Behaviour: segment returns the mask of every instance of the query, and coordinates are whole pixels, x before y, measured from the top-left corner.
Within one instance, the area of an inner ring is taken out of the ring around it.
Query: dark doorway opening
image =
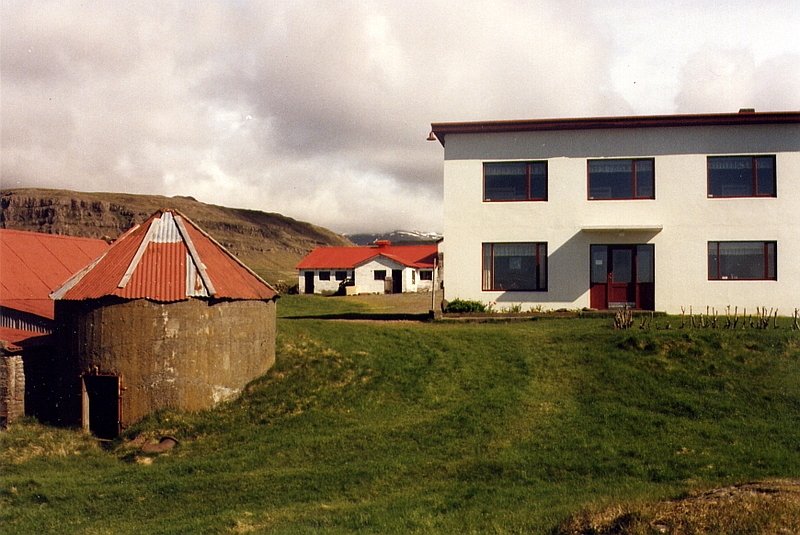
[[[590,300],[592,308],[600,309],[629,308],[643,310],[654,310],[654,248],[652,244],[625,244],[621,245],[590,245]]]
[[[403,289],[403,274],[402,270],[398,269],[392,269],[392,293],[402,293]]]
[[[99,438],[106,439],[113,439],[119,435],[121,428],[121,414],[120,377],[112,375],[83,375],[83,427]]]
[[[304,294],[313,294],[315,290],[314,285],[314,281],[315,275],[313,271],[304,272],[305,287]]]

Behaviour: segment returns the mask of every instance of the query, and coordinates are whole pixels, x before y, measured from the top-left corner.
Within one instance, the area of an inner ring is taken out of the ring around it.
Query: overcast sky
[[[209,203],[277,212],[343,232],[403,229],[442,231],[442,146],[426,141],[431,122],[644,114],[734,112],[743,106],[768,111],[800,110],[800,0],[518,1],[263,1],[64,1],[45,2],[0,0],[0,107],[2,188],[35,187],[190,196]]]

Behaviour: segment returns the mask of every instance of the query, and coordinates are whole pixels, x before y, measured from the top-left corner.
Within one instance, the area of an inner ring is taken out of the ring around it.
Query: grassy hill
[[[135,224],[143,221],[158,209],[173,208],[182,212],[215,238],[257,273],[272,283],[282,280],[296,282],[296,271],[293,266],[314,247],[326,245],[350,245],[347,239],[326,229],[278,214],[212,205],[199,202],[190,197],[170,197],[113,193],[93,193],[46,189],[0,189],[0,227],[49,233],[88,237],[114,239]]]
[[[585,511],[606,511],[617,503],[639,512],[647,504],[693,491],[759,479],[796,478],[800,475],[800,333],[785,328],[760,331],[613,331],[609,318],[561,319],[485,324],[314,320],[312,315],[374,313],[367,299],[286,296],[279,302],[277,365],[235,402],[198,414],[162,413],[129,430],[129,437],[175,435],[182,444],[162,456],[147,456],[125,442],[105,451],[81,434],[25,424],[0,435],[0,523],[8,533],[481,533],[551,533]],[[773,519],[800,528],[800,508],[795,503],[769,515],[741,520],[742,533],[777,533]],[[713,524],[710,532],[730,532],[731,525]],[[622,516],[630,521],[647,518],[635,513]],[[579,533],[626,533],[610,530]]]

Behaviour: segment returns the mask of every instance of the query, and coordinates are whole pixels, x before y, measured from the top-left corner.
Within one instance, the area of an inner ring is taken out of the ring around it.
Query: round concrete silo
[[[163,407],[199,411],[238,394],[249,381],[268,371],[275,359],[276,291],[177,211],[161,211],[117,240],[104,255],[55,291],[56,341],[63,354],[63,421],[82,425],[99,436],[114,436],[120,429]]]

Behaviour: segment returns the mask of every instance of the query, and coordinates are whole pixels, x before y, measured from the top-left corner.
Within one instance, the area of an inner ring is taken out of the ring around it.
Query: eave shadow
[[[431,320],[431,314],[427,313],[338,313],[334,314],[313,314],[290,316],[282,316],[277,319],[299,320],[304,319],[332,320],[373,321],[411,321],[422,322]]]

